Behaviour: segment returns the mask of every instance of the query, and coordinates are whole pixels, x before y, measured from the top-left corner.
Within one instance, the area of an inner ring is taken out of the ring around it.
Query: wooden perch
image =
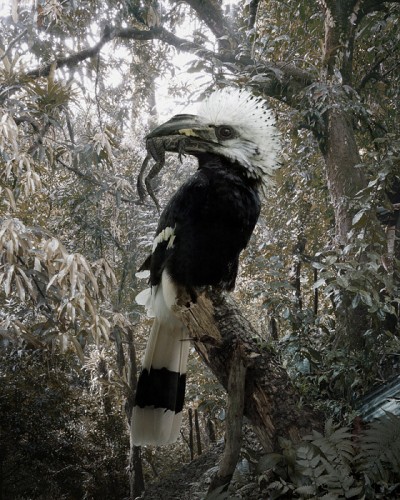
[[[256,340],[257,334],[251,324],[246,320],[229,294],[213,290],[206,290],[197,297],[196,303],[192,303],[183,291],[176,310],[188,328],[197,351],[216,376],[225,389],[229,391],[231,368],[233,362],[238,363],[238,355],[245,369],[244,414],[250,421],[264,448],[268,452],[279,449],[278,438],[282,437],[297,441],[313,429],[322,430],[323,416],[302,403],[287,373],[280,363],[277,354],[268,347],[260,347]]]
[[[228,384],[228,401],[226,423],[225,442],[225,446],[218,472],[212,480],[208,492],[210,493],[217,489],[224,491],[229,485],[237,464],[239,460],[242,440],[242,428],[245,393],[246,368],[241,350],[241,345],[234,346],[231,360]]]

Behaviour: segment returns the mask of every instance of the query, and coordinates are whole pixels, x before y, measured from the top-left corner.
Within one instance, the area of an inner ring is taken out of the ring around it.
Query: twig
[[[248,25],[248,29],[250,30],[254,28],[256,22],[257,16],[258,7],[260,0],[251,0],[249,4],[249,12]]]
[[[0,59],[1,61],[7,57],[12,48],[19,40],[23,38],[28,31],[28,29],[25,29],[11,41],[9,45]]]

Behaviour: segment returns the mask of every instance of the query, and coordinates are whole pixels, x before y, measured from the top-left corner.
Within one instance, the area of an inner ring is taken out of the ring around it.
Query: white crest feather
[[[239,134],[238,138],[224,141],[220,146],[220,153],[237,161],[247,168],[250,176],[261,180],[263,187],[273,184],[272,178],[273,172],[279,166],[277,158],[280,148],[279,133],[275,125],[275,121],[272,111],[268,108],[264,99],[256,97],[247,91],[233,88],[226,88],[214,92],[201,103],[197,114],[215,126],[228,125],[234,128]]]

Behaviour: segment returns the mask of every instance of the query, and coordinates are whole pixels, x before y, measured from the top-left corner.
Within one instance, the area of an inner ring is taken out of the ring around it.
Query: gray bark
[[[279,449],[278,438],[283,437],[297,441],[313,429],[321,429],[324,416],[302,403],[287,373],[281,365],[278,355],[270,348],[261,348],[255,340],[257,334],[253,327],[243,316],[233,300],[227,293],[210,290],[199,295],[195,304],[191,303],[183,291],[177,312],[188,328],[196,350],[228,392],[232,363],[237,363],[238,352],[240,361],[246,369],[244,403],[244,415],[249,419],[265,450],[270,451]]]

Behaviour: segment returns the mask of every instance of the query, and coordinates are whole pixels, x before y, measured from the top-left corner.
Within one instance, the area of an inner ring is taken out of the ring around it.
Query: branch
[[[251,422],[256,433],[266,451],[279,450],[278,437],[284,437],[297,441],[313,429],[321,429],[323,416],[302,403],[287,373],[280,364],[278,355],[269,348],[261,348],[255,341],[257,334],[253,327],[243,316],[232,298],[227,294],[212,290],[199,295],[195,304],[191,303],[183,291],[177,312],[188,328],[196,349],[204,361],[210,368],[224,387],[228,390],[231,366],[237,352],[241,353],[241,361],[246,368],[244,413]]]
[[[246,367],[244,364],[240,346],[233,352],[229,373],[228,386],[228,402],[226,422],[225,445],[218,472],[213,478],[208,491],[208,495],[213,491],[222,487],[223,492],[227,489],[229,485],[239,459],[242,441],[242,427],[245,396]]]
[[[381,79],[380,77],[379,70],[379,66],[388,58],[390,54],[385,55],[387,56],[381,57],[372,65],[372,66],[364,76],[361,80],[361,81],[358,87],[357,92],[360,92],[367,84],[371,79],[375,79],[377,80]]]
[[[257,15],[258,7],[260,0],[250,0],[249,7],[248,30],[249,29],[250,30],[254,28],[257,19]]]
[[[226,51],[222,54],[211,51],[198,44],[176,36],[162,27],[155,27],[148,30],[140,30],[133,28],[128,28],[115,30],[107,29],[98,43],[91,47],[65,57],[60,57],[47,64],[28,72],[27,76],[33,77],[48,76],[54,64],[57,68],[67,67],[72,68],[86,59],[96,56],[105,44],[112,40],[117,38],[142,41],[159,40],[178,49],[208,60],[213,59],[218,60],[232,71],[238,73],[250,67],[254,68],[253,77],[249,83],[266,96],[277,98],[292,106],[299,107],[299,93],[314,81],[313,76],[308,72],[286,63],[274,63],[266,62],[262,64],[257,63],[249,57],[244,57],[239,60],[236,59],[234,51]]]
[[[48,76],[51,70],[54,65],[58,68],[66,67],[71,68],[75,67],[79,63],[98,54],[103,46],[110,41],[113,37],[112,31],[106,30],[100,40],[96,45],[92,47],[73,54],[69,56],[65,57],[60,57],[54,60],[50,63],[34,69],[28,72],[27,72],[26,76],[31,77],[37,77]]]
[[[345,2],[341,2],[340,8],[351,11],[360,15],[358,21],[367,14],[378,11],[382,10],[383,4],[388,3],[399,3],[400,0],[346,0]],[[337,8],[337,0],[322,0],[321,3],[324,8],[327,8],[333,11]]]
[[[74,173],[79,177],[86,181],[90,184],[97,186],[110,195],[114,197],[117,195],[117,190],[112,189],[106,182],[98,180],[95,176],[87,173],[82,172],[78,169],[70,165],[69,165],[59,158],[55,160],[62,165],[66,169]],[[137,205],[142,202],[121,196],[119,201],[129,204]]]
[[[360,22],[362,18],[369,14],[381,11],[386,9],[386,4],[391,3],[399,3],[400,0],[361,0],[360,4],[360,8],[359,15],[357,21]],[[356,6],[358,3],[356,1]]]
[[[295,108],[299,108],[303,90],[315,82],[314,75],[291,64],[285,63],[274,63],[266,62],[262,65],[258,65],[255,69],[249,83],[265,96],[272,97],[277,99]],[[250,61],[243,61],[247,66]]]
[[[7,57],[10,52],[12,48],[17,42],[23,38],[28,31],[28,29],[25,29],[10,42],[7,48],[3,54],[1,55],[0,60],[1,61]]]
[[[225,60],[217,53],[207,49],[202,46],[195,43],[179,37],[161,27],[152,30],[154,33],[154,37],[168,44],[173,46],[179,50],[197,55],[199,57],[220,59],[221,61]],[[232,58],[228,58],[231,63],[234,59],[233,56]]]
[[[231,31],[230,27],[226,21],[226,17],[224,16],[220,5],[214,0],[184,0],[197,14],[200,20],[204,22],[215,36],[218,38],[225,36],[229,36],[233,38],[233,34]]]
[[[218,55],[192,42],[178,37],[161,27],[155,27],[148,30],[140,30],[133,28],[128,28],[116,30],[107,29],[99,41],[93,46],[65,57],[59,57],[47,64],[29,71],[25,76],[34,77],[48,76],[54,64],[58,68],[66,67],[71,68],[75,67],[81,62],[97,55],[101,50],[105,44],[117,38],[142,41],[148,41],[158,39],[175,47],[180,50],[197,54],[201,56],[209,56],[218,57]]]

